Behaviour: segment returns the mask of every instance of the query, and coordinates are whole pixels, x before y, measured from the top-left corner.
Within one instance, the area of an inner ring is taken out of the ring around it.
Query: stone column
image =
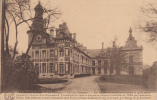
[[[60,64],[58,63],[57,62],[58,72],[60,75]]]
[[[101,75],[104,75],[104,67],[101,67]]]

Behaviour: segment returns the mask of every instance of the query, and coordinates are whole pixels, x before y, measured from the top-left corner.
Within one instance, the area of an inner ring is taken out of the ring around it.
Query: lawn
[[[110,82],[115,83],[127,84],[138,85],[143,85],[144,81],[143,76],[141,75],[131,75],[133,76],[129,75],[113,75],[112,74],[111,79],[109,75],[105,75],[105,76],[100,77],[102,81]]]
[[[100,77],[95,79],[95,80],[98,84],[100,88],[102,93],[111,92],[127,92],[140,91],[138,92],[143,91],[147,91],[147,89],[141,85],[142,80],[139,81],[137,77],[132,79],[126,76],[121,76],[123,77],[117,76],[113,77],[113,75],[111,80],[109,77],[110,76],[102,76]],[[137,81],[139,82],[136,82]]]

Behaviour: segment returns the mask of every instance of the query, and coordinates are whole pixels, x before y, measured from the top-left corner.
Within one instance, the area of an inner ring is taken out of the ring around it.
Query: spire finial
[[[129,33],[131,34],[132,32],[132,28],[130,27]]]
[[[129,33],[130,33],[129,37],[132,38],[132,28],[130,27]]]
[[[104,48],[104,42],[102,42],[102,51]]]

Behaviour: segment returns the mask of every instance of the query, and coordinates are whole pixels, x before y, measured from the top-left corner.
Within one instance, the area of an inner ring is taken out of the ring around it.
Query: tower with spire
[[[41,5],[40,0],[34,9],[35,11],[35,16],[33,22],[31,26],[31,30],[35,31],[36,32],[42,31],[44,27],[43,13],[44,11],[42,6]]]
[[[143,48],[142,46],[138,46],[137,43],[137,42],[133,36],[132,33],[133,32],[131,27],[130,26],[129,32],[129,36],[126,42],[125,43],[124,47],[122,47],[123,54],[124,52],[126,55],[126,59],[127,63],[126,61],[128,67],[128,71],[127,72],[123,72],[122,74],[137,75],[141,75],[143,74],[142,63],[142,54]]]
[[[43,38],[45,42],[47,40],[44,38],[48,37],[47,38],[49,37],[48,32],[47,34],[44,28],[46,28],[44,26],[44,22],[45,24],[43,17],[44,10],[40,2],[40,0],[36,6],[35,5],[34,11],[35,9],[35,14],[32,25],[31,24],[31,28],[28,32],[27,30],[28,36],[28,44],[29,44],[33,37],[33,35],[35,35],[35,39],[34,39],[33,43],[38,43],[36,42],[42,41]]]
[[[137,42],[133,36],[132,33],[132,28],[130,26],[129,35],[129,36],[126,42],[125,41],[125,46],[123,47],[129,48],[133,48],[131,49],[135,48],[138,48],[137,43]]]
[[[28,37],[28,46],[31,42],[33,38],[33,42],[32,45],[37,44],[46,43],[47,39],[49,38],[49,34],[45,32],[47,31],[44,30],[44,21],[43,16],[44,10],[40,2],[40,0],[37,5],[36,5],[34,9],[35,11],[35,15],[33,19],[32,25],[29,27],[31,27],[30,30],[27,31]],[[30,56],[31,54],[31,52],[32,48],[31,46],[29,53]]]

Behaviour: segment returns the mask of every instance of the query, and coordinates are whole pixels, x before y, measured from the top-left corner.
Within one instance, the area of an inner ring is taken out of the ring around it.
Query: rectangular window
[[[65,49],[65,55],[68,56],[69,56],[69,50],[67,49]]]
[[[64,55],[63,48],[60,48],[59,53],[60,51],[60,56],[63,57]]]
[[[50,50],[50,57],[54,57],[54,50]]]
[[[133,56],[129,56],[129,63],[133,63],[134,61],[133,60]]]
[[[42,73],[46,73],[46,63],[42,63]]]
[[[34,51],[32,51],[32,58],[34,58]]]
[[[95,66],[95,61],[92,61],[92,66]]]
[[[47,62],[47,66],[46,70],[47,68],[46,73],[49,73],[49,64]]]
[[[41,63],[39,66],[39,73],[42,73]]]
[[[98,67],[98,74],[101,74],[101,67]]]
[[[67,63],[66,66],[66,72],[69,72],[68,66],[69,67]]]
[[[49,69],[50,73],[53,73],[53,63],[50,63],[50,71]]]
[[[98,65],[101,66],[101,60],[98,60]]]
[[[63,63],[60,63],[60,73],[64,73],[64,67]]]
[[[58,64],[55,64],[55,72],[58,72]]]
[[[106,60],[104,60],[104,65],[107,66],[108,66],[108,61]]]
[[[39,51],[35,51],[35,58],[39,58]]]
[[[42,58],[46,58],[46,50],[42,50]]]

